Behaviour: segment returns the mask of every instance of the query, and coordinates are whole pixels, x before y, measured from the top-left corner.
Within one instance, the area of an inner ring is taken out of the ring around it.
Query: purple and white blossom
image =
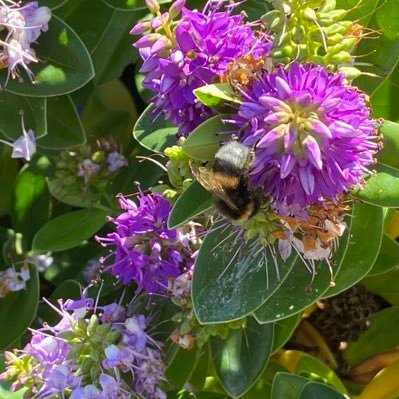
[[[166,293],[169,279],[175,278],[191,268],[193,264],[193,256],[196,237],[195,228],[190,229],[191,241],[186,236],[187,232],[181,233],[176,229],[168,229],[167,223],[171,207],[170,203],[159,194],[151,194],[145,195],[140,191],[139,205],[121,195],[119,199],[120,206],[123,211],[117,218],[109,218],[116,225],[116,231],[108,234],[104,237],[96,237],[102,245],[115,247],[103,261],[113,258],[112,264],[106,265],[104,269],[108,270],[124,284],[136,282],[138,291],[143,290],[149,293]]]
[[[131,397],[141,397],[151,399],[163,399],[167,397],[159,387],[160,383],[165,380],[163,363],[160,352],[160,344],[146,333],[147,324],[144,315],[128,317],[126,308],[115,303],[100,307],[94,306],[94,300],[85,297],[84,292],[79,300],[68,300],[58,309],[49,304],[63,319],[55,326],[44,325],[44,327],[34,331],[31,340],[22,351],[6,352],[6,371],[0,375],[0,381],[12,380],[12,392],[26,387],[25,398],[45,399],[53,397],[68,397],[78,399],[127,399]],[[128,378],[121,378],[122,374],[130,374]]]
[[[32,62],[38,62],[35,51],[30,46],[37,41],[41,33],[48,30],[48,23],[51,18],[51,12],[49,8],[45,7],[39,7],[37,0],[23,4],[9,0],[2,0],[0,3],[0,26],[7,30],[7,34],[4,40],[0,40],[0,56],[2,67],[8,67],[8,74],[6,84],[10,76],[14,79],[22,79],[19,69],[20,66],[25,70],[31,80],[34,81],[34,76],[28,65]]]
[[[180,1],[177,9],[182,9],[182,18],[177,23],[173,32],[167,37],[157,33],[150,33],[144,36],[134,44],[139,50],[144,62],[140,71],[146,74],[142,85],[156,93],[152,100],[155,106],[154,115],[161,114],[178,126],[180,135],[187,135],[198,125],[214,114],[214,111],[199,102],[193,92],[197,88],[212,83],[216,83],[221,75],[225,73],[230,62],[250,52],[256,58],[261,58],[268,54],[272,46],[265,34],[255,31],[252,25],[245,22],[242,15],[232,15],[234,5],[228,5],[222,10],[223,1],[214,2],[209,0],[202,11],[186,9]],[[169,26],[171,20],[169,15],[160,15],[153,20],[151,27],[155,29],[159,26]],[[141,33],[147,26],[141,23],[130,32],[134,34]]]
[[[344,75],[340,73],[328,73],[324,67],[308,64],[303,65],[293,62],[286,68],[280,66],[270,73],[264,73],[261,78],[242,90],[243,101],[238,110],[238,115],[234,117],[239,133],[239,140],[255,150],[255,160],[250,174],[252,185],[263,187],[267,194],[273,197],[276,207],[294,211],[316,202],[322,202],[328,199],[336,199],[340,194],[345,193],[354,185],[361,184],[363,174],[369,173],[367,166],[373,165],[375,152],[379,149],[376,133],[377,122],[370,118],[370,111],[365,94],[346,83]]]

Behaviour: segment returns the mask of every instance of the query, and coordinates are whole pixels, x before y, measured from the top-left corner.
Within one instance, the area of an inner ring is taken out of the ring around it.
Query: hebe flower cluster
[[[197,238],[195,226],[188,226],[188,229],[168,229],[167,222],[171,208],[170,203],[160,195],[156,194],[144,195],[141,191],[138,197],[139,205],[121,195],[119,199],[120,206],[123,211],[117,218],[109,218],[116,226],[116,231],[109,234],[104,238],[97,237],[98,241],[105,246],[112,246],[116,247],[103,261],[110,257],[114,258],[112,264],[105,267],[124,284],[135,282],[138,290],[143,290],[149,293],[166,293],[168,286],[168,279],[175,278],[192,268]]]
[[[336,198],[352,186],[361,182],[361,176],[369,171],[365,168],[374,162],[373,156],[378,149],[376,130],[376,121],[370,118],[370,110],[367,106],[365,95],[355,88],[345,83],[344,75],[340,73],[328,73],[324,67],[308,64],[301,65],[293,61],[287,68],[280,66],[270,73],[265,73],[259,80],[242,90],[243,102],[240,106],[235,120],[238,127],[241,141],[248,146],[255,148],[255,160],[250,174],[253,186],[262,186],[265,192],[273,197],[280,212],[287,208],[302,208],[314,203]]]
[[[242,15],[231,15],[235,6],[229,5],[222,11],[223,1],[209,1],[202,11],[192,11],[183,7],[185,1],[177,1],[178,7],[162,15],[158,12],[158,16],[151,22],[141,23],[132,29],[131,34],[140,34],[146,29],[151,28],[157,31],[162,29],[168,34],[153,33],[147,34],[134,44],[139,50],[144,63],[140,71],[146,74],[142,85],[156,93],[153,99],[155,107],[154,113],[159,115],[162,111],[164,118],[171,119],[173,123],[179,127],[179,134],[187,135],[197,126],[212,115],[213,111],[199,102],[193,92],[196,88],[218,81],[220,75],[225,73],[231,61],[250,52],[255,59],[265,57],[271,49],[271,44],[265,34],[254,30],[251,24],[245,23]],[[172,32],[171,28],[172,19],[182,9],[182,17]]]
[[[143,315],[128,316],[125,308],[115,303],[95,308],[93,300],[83,297],[78,301],[68,300],[60,309],[54,308],[62,317],[58,324],[52,327],[47,325],[39,330],[34,331],[31,340],[22,351],[6,352],[7,370],[0,375],[0,381],[13,379],[12,391],[29,388],[23,397],[42,399],[68,395],[69,399],[86,399],[90,398],[103,399],[127,399],[133,396],[154,399],[164,399],[167,395],[157,386],[164,380],[163,367],[158,343],[145,332],[146,321]]]
[[[47,31],[48,27],[48,23],[51,17],[51,11],[46,7],[38,7],[38,2],[34,1],[23,4],[9,0],[0,0],[0,26],[6,33],[5,37],[1,37],[0,42],[0,68],[8,68],[8,73],[7,82],[10,76],[22,80],[19,69],[20,66],[25,70],[31,80],[34,81],[34,76],[28,65],[32,62],[38,62],[35,52],[31,47],[32,43],[36,42],[42,31]]]

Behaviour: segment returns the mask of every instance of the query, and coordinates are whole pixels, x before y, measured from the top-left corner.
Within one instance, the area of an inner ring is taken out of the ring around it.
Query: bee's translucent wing
[[[237,206],[231,200],[228,196],[223,185],[223,183],[219,176],[210,170],[204,167],[199,167],[193,164],[190,164],[192,171],[195,176],[197,180],[207,191],[211,192],[214,196],[223,201],[229,206],[233,209],[238,211]]]

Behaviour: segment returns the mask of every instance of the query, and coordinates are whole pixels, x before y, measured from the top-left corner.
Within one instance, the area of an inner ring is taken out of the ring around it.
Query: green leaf
[[[109,7],[114,8],[118,10],[126,11],[147,10],[148,8],[144,0],[103,0],[105,4],[107,4]],[[158,0],[157,3],[160,4],[170,3],[172,1],[170,0]]]
[[[34,132],[36,138],[41,137],[47,134],[46,103],[46,99],[42,98],[24,97],[3,91],[0,91],[0,132],[9,140],[14,141],[23,134],[22,127],[22,118],[19,111],[23,111],[24,124],[27,130],[31,128]]]
[[[30,278],[27,282],[27,286],[25,290],[15,292],[11,292],[4,298],[0,299],[0,323],[2,332],[0,335],[0,350],[5,348],[23,334],[32,322],[36,314],[39,298],[39,283],[38,274],[36,268],[33,266],[29,268],[30,272]]]
[[[30,243],[34,235],[39,228],[47,222],[50,216],[51,206],[50,196],[47,187],[47,182],[44,176],[35,173],[28,168],[24,168],[20,173],[16,182],[12,213],[12,224],[15,231],[22,233],[27,242]]]
[[[368,274],[368,276],[372,276],[381,274],[389,272],[399,266],[399,245],[397,241],[384,234],[382,240],[380,250],[378,254],[377,258],[372,268]]]
[[[248,319],[246,328],[242,329],[230,330],[228,337],[224,340],[219,337],[211,337],[211,344],[212,356],[216,371],[221,383],[225,389],[232,397],[236,398],[242,396],[257,380],[265,367],[271,352],[273,341],[273,324],[267,324],[259,325],[253,318]]]
[[[366,181],[365,188],[361,189],[357,189],[352,192],[353,195],[365,202],[375,205],[385,207],[399,207],[399,169],[393,168],[381,163],[374,165],[377,172],[375,175],[369,176],[365,179]]]
[[[299,313],[284,319],[278,320],[274,322],[274,335],[273,348],[272,352],[274,353],[284,345],[290,338],[293,333],[300,322],[302,318],[302,312]]]
[[[64,21],[53,15],[49,23],[49,28],[47,32],[41,34],[38,40],[39,45],[34,46],[38,57],[41,61],[35,64],[31,63],[29,66],[35,75],[36,83],[32,84],[26,76],[23,83],[11,79],[6,86],[6,90],[19,95],[45,97],[66,94],[78,89],[87,83],[94,75],[93,65],[88,51],[79,37]],[[6,80],[7,70],[3,69],[0,73],[0,80],[3,84]]]
[[[168,366],[166,370],[165,375],[168,381],[174,389],[183,387],[185,383],[191,374],[192,373],[197,354],[197,350],[193,349],[189,350],[178,347],[177,352],[172,361]]]
[[[0,398],[3,399],[24,399],[24,393],[29,389],[25,388],[22,388],[22,389],[15,392],[12,392],[8,389],[3,388],[0,384]]]
[[[53,263],[49,269],[48,268],[44,275],[45,279],[53,284],[58,286],[67,280],[77,280],[84,284],[83,274],[82,274],[88,265],[89,260],[97,260],[105,254],[103,248],[96,243],[90,242],[86,242],[86,243],[65,251],[56,252],[51,255],[54,259]]]
[[[168,228],[172,229],[180,226],[191,220],[196,216],[212,208],[214,204],[214,200],[210,193],[202,187],[202,185],[195,180],[179,197],[172,209],[168,221]]]
[[[294,255],[289,259],[284,267],[279,268],[280,280],[275,269],[276,265],[268,249],[255,244],[253,240],[248,241],[238,234],[235,228],[224,221],[219,221],[205,238],[195,263],[192,288],[193,304],[196,314],[200,322],[205,324],[210,323],[225,322],[241,318],[247,315],[263,304],[283,282],[292,267],[295,260]]]
[[[399,307],[397,306],[385,309],[372,315],[369,328],[360,336],[356,342],[349,343],[348,348],[343,352],[343,356],[350,366],[354,366],[359,364],[368,358],[379,353],[395,348],[399,343],[399,335],[392,332],[396,331],[399,324]]]
[[[209,349],[207,345],[198,352],[196,361],[194,369],[189,379],[189,384],[193,387],[195,391],[201,391],[204,386],[208,372],[209,358]]]
[[[193,91],[196,97],[205,105],[211,108],[213,108],[221,112],[232,109],[226,107],[225,103],[228,102],[237,104],[241,104],[241,99],[239,99],[234,91],[234,88],[230,84],[226,83],[217,83],[204,86],[198,88]]]
[[[104,225],[107,213],[103,211],[91,209],[69,212],[51,220],[40,229],[35,236],[32,245],[33,249],[45,251],[53,251],[53,252],[66,250],[78,246],[81,242],[90,238]]]
[[[191,158],[202,161],[208,161],[213,159],[220,146],[220,142],[226,140],[229,136],[222,134],[218,134],[222,132],[234,131],[234,127],[230,124],[224,122],[223,119],[227,117],[226,113],[212,117],[208,119],[193,130],[183,143],[182,147],[186,154]]]
[[[93,12],[93,2],[89,1],[74,0],[70,0],[65,6],[56,11],[75,30],[85,44],[90,54],[93,61],[95,73],[94,83],[101,84],[116,79],[121,75],[124,68],[133,61],[138,55],[137,49],[132,48],[132,44],[136,39],[128,33],[138,20],[144,17],[149,12],[146,10],[131,12],[125,12],[111,8],[103,2],[99,0],[95,2],[95,12]]]
[[[399,152],[399,124],[389,121],[385,121],[382,125],[379,130],[383,136],[383,140],[384,146],[381,151],[377,155],[378,161],[388,166],[395,168],[399,168],[399,158],[397,155]]]
[[[271,399],[298,399],[301,391],[304,386],[310,382],[305,378],[294,374],[278,372],[275,377],[272,386],[272,394]]]
[[[65,4],[65,3],[70,0],[41,0],[40,2],[40,6],[46,6],[53,10],[58,8]]]
[[[48,134],[38,142],[38,146],[43,148],[58,149],[63,149],[75,146],[80,145],[86,142],[86,136],[77,111],[69,95],[65,96],[53,97],[47,99],[47,108]]]
[[[164,120],[161,114],[154,122],[153,105],[149,105],[141,115],[134,126],[133,133],[134,138],[144,147],[155,152],[163,152],[164,149],[168,147],[176,144],[178,128],[172,125],[170,121]]]
[[[0,202],[0,216],[10,212],[12,205],[12,199],[14,190],[15,180],[17,176],[18,172],[19,164],[17,159],[11,158],[11,149],[7,146],[3,145],[0,149],[0,185],[1,189]]]
[[[345,397],[333,388],[328,385],[317,382],[310,382],[304,386],[300,393],[299,399],[345,399]]]
[[[347,250],[343,259],[340,269],[334,279],[335,286],[328,290],[324,297],[334,296],[355,284],[359,281],[369,272],[373,265],[378,254],[381,243],[383,232],[383,209],[366,204],[356,203],[353,206],[353,219],[350,231],[351,236],[349,241]]]
[[[361,282],[370,292],[377,294],[382,297],[392,305],[399,305],[399,269],[392,270],[393,271],[379,275],[364,278]]]
[[[334,371],[323,362],[316,358],[307,354],[303,354],[299,359],[295,371],[296,374],[300,374],[304,372],[314,374],[323,379],[329,384],[334,387],[341,392],[348,393],[344,385]]]
[[[356,55],[362,56],[362,71],[367,72],[355,80],[356,84],[373,99],[373,96],[380,86],[390,79],[392,73],[398,65],[399,57],[399,40],[395,33],[396,25],[391,23],[389,19],[380,16],[386,13],[390,13],[394,19],[396,4],[396,0],[389,0],[385,1],[380,1],[378,5],[373,1],[370,2],[372,7],[375,3],[374,13],[369,13],[371,17],[370,21],[367,27],[370,30],[376,30],[380,32],[378,40],[362,40],[356,50]],[[395,90],[393,85],[392,89]]]
[[[86,100],[83,104],[83,111],[81,114],[81,119],[85,130],[88,137],[93,136],[97,138],[104,137],[113,137],[117,141],[119,146],[122,148],[124,153],[127,154],[129,149],[136,143],[131,139],[131,134],[134,124],[137,119],[137,111],[130,92],[121,81],[118,79],[99,86],[92,87]],[[73,93],[79,96],[80,91]]]

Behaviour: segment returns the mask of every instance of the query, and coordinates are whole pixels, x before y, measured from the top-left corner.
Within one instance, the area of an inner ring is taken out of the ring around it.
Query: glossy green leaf
[[[104,137],[112,137],[116,140],[123,151],[125,155],[135,143],[130,134],[137,119],[137,110],[130,92],[121,81],[118,79],[102,85],[91,87],[86,99],[83,103],[83,111],[80,116],[85,130],[88,137],[93,136],[97,138]],[[73,94],[79,96],[81,91],[78,91]]]
[[[129,11],[148,9],[148,8],[144,0],[103,0],[105,4],[106,4],[110,7],[114,8],[118,10]],[[158,4],[162,4],[169,3],[172,1],[170,0],[157,0]]]
[[[375,165],[376,174],[366,178],[365,188],[361,189],[357,189],[352,192],[353,195],[365,202],[375,205],[385,207],[399,207],[399,170],[383,164],[379,163]]]
[[[171,122],[163,119],[162,114],[154,121],[153,106],[149,105],[141,115],[134,126],[133,133],[136,140],[144,147],[152,151],[161,152],[168,147],[176,144],[178,129],[171,124]]]
[[[12,224],[15,231],[22,233],[29,244],[38,229],[47,222],[50,216],[51,208],[51,204],[49,192],[47,186],[47,182],[44,176],[35,173],[27,167],[20,173],[16,182],[14,196],[12,215]]]
[[[0,138],[2,139],[6,138],[7,141],[14,141],[23,134],[22,125],[22,119],[20,111],[23,111],[23,116],[24,124],[27,130],[32,129],[34,132],[36,138],[41,137],[47,134],[46,102],[45,98],[24,97],[3,91],[2,93],[0,90],[0,132],[5,136]]]
[[[238,234],[234,227],[228,224],[223,227],[225,221],[219,221],[207,235],[200,249],[194,268],[192,292],[194,309],[198,318],[201,323],[225,322],[241,318],[247,315],[263,304],[283,282],[293,265],[295,258],[294,256],[289,259],[284,267],[279,267],[280,279],[277,274],[276,267],[269,250],[244,239],[242,235]]]
[[[219,134],[230,131],[234,131],[234,127],[230,124],[223,122],[227,115],[222,113],[221,115],[217,115],[208,119],[193,130],[184,142],[183,141],[182,147],[186,154],[191,158],[202,161],[208,161],[213,159],[220,146],[220,142],[228,139],[228,135]]]
[[[117,78],[121,75],[124,68],[138,56],[138,52],[131,46],[136,39],[129,34],[129,32],[136,22],[147,14],[147,10],[132,12],[125,12],[111,8],[102,1],[98,0],[95,3],[95,12],[91,1],[71,0],[64,6],[56,11],[77,33],[85,44],[90,54],[93,61],[95,73],[94,83],[99,84],[108,82]]]
[[[328,385],[317,382],[311,382],[305,385],[301,391],[298,399],[346,399],[343,395],[333,388]]]
[[[356,342],[349,343],[348,348],[343,352],[343,356],[350,366],[358,365],[359,364],[368,358],[379,353],[392,349],[399,345],[399,335],[393,332],[397,330],[399,323],[399,307],[397,306],[385,309],[372,315],[369,328],[362,334]]]
[[[281,372],[276,374],[272,386],[272,394],[271,399],[298,399],[301,391],[304,386],[310,382],[306,378],[293,374]]]
[[[45,251],[61,251],[78,246],[81,242],[90,238],[104,225],[107,213],[103,211],[91,209],[70,212],[51,220],[40,229],[35,236],[32,245],[33,249]]]
[[[189,350],[178,347],[177,352],[172,361],[168,366],[166,370],[165,375],[172,388],[179,388],[183,386],[189,377],[193,370],[194,365],[197,354],[197,350],[193,349]]]
[[[226,83],[217,83],[200,87],[194,90],[194,93],[196,96],[204,105],[222,112],[226,112],[226,108],[225,104],[229,102],[230,103],[240,104],[242,101],[239,99],[234,91],[234,88],[230,84]]]
[[[12,392],[8,389],[3,388],[0,384],[0,398],[3,399],[24,399],[24,394],[27,390],[27,388],[24,388],[18,391],[14,392]]]
[[[27,76],[24,77],[24,83],[20,83],[14,80],[10,80],[6,86],[6,90],[13,93],[21,95],[45,97],[66,94],[78,89],[87,83],[94,75],[93,65],[89,54],[85,46],[79,37],[70,26],[53,14],[49,24],[49,28],[47,32],[41,34],[38,45],[34,46],[38,57],[41,61],[35,64],[31,63],[29,66],[35,75],[36,83],[33,85]],[[0,82],[4,83],[6,79],[7,70],[0,70]]]
[[[368,274],[368,276],[377,275],[389,272],[393,270],[399,266],[399,246],[398,242],[394,240],[385,234],[384,233],[382,240],[380,249],[376,260],[372,268]]]
[[[347,390],[342,382],[335,372],[322,361],[310,355],[305,354],[301,356],[296,366],[295,373],[300,374],[303,372],[314,374],[322,378],[327,383],[334,387],[341,392],[347,393]]]
[[[398,64],[399,58],[399,40],[394,32],[396,24],[392,24],[389,18],[380,17],[386,13],[391,13],[392,17],[397,14],[393,11],[396,7],[396,0],[389,0],[385,1],[381,1],[374,7],[374,13],[369,12],[370,21],[367,26],[369,29],[379,31],[379,35],[378,40],[362,40],[356,51],[356,55],[362,56],[362,71],[367,72],[355,80],[356,84],[369,95],[373,98],[373,95],[384,82],[390,79],[392,72]],[[376,2],[372,0],[370,5],[373,6]],[[356,7],[360,9],[363,7]]]
[[[43,148],[58,149],[63,149],[79,145],[85,143],[86,139],[86,136],[77,111],[69,95],[65,96],[53,97],[47,99],[47,110],[48,134],[39,141],[38,145]]]
[[[259,325],[253,318],[249,318],[245,329],[230,330],[228,337],[224,340],[219,337],[211,337],[211,344],[212,356],[216,371],[220,381],[225,389],[232,397],[237,398],[244,394],[256,381],[264,369],[270,355],[273,343],[273,324],[267,324]]]
[[[71,193],[68,187],[62,179],[50,179],[48,182],[48,187],[51,194],[54,198],[66,204],[78,207],[86,208],[107,209],[105,205],[101,201],[99,195],[88,189],[84,194],[83,192],[75,193],[76,192]]]
[[[194,369],[189,379],[189,384],[193,387],[195,391],[201,391],[204,386],[208,372],[209,358],[209,352],[208,344],[198,351]]]
[[[0,323],[1,327],[0,342],[0,349],[4,349],[24,333],[32,322],[36,314],[39,298],[39,283],[38,274],[36,268],[32,266],[30,269],[30,278],[26,284],[27,286],[25,290],[15,292],[11,292],[4,298],[0,298]]]
[[[383,125],[381,126],[380,131],[383,136],[383,141],[384,145],[381,151],[377,155],[378,161],[388,166],[395,168],[399,168],[399,158],[397,155],[399,152],[399,124],[389,121],[384,121]]]
[[[383,232],[383,209],[366,204],[356,203],[353,207],[353,218],[350,233],[350,237],[347,250],[343,259],[340,269],[334,279],[335,285],[327,291],[324,297],[334,296],[355,284],[363,278],[371,269],[377,257],[381,243]]]
[[[214,200],[208,191],[203,188],[201,184],[196,181],[194,181],[179,197],[173,207],[168,220],[168,228],[172,229],[182,225],[193,219],[196,216],[212,208],[214,204]]]
[[[68,280],[76,280],[82,283],[84,282],[82,273],[88,265],[90,260],[99,260],[104,254],[104,249],[96,243],[92,242],[87,242],[83,244],[68,250],[59,252],[54,252],[52,256],[54,260],[51,266],[44,274],[45,279],[55,285],[59,285]]]
[[[379,275],[364,278],[361,282],[370,292],[377,294],[382,297],[392,305],[399,306],[399,269],[397,268],[393,270],[393,271]]]
[[[58,8],[65,4],[65,3],[70,0],[41,0],[40,2],[40,6],[46,6],[53,10]]]
[[[302,312],[299,313],[284,319],[278,320],[274,322],[274,331],[273,352],[274,352],[281,348],[290,338],[300,322],[302,318]]]
[[[11,158],[11,149],[7,146],[1,145],[0,150],[0,185],[1,189],[0,202],[0,216],[10,212],[12,205],[12,200],[14,189],[15,180],[17,176],[18,172],[18,160]]]

